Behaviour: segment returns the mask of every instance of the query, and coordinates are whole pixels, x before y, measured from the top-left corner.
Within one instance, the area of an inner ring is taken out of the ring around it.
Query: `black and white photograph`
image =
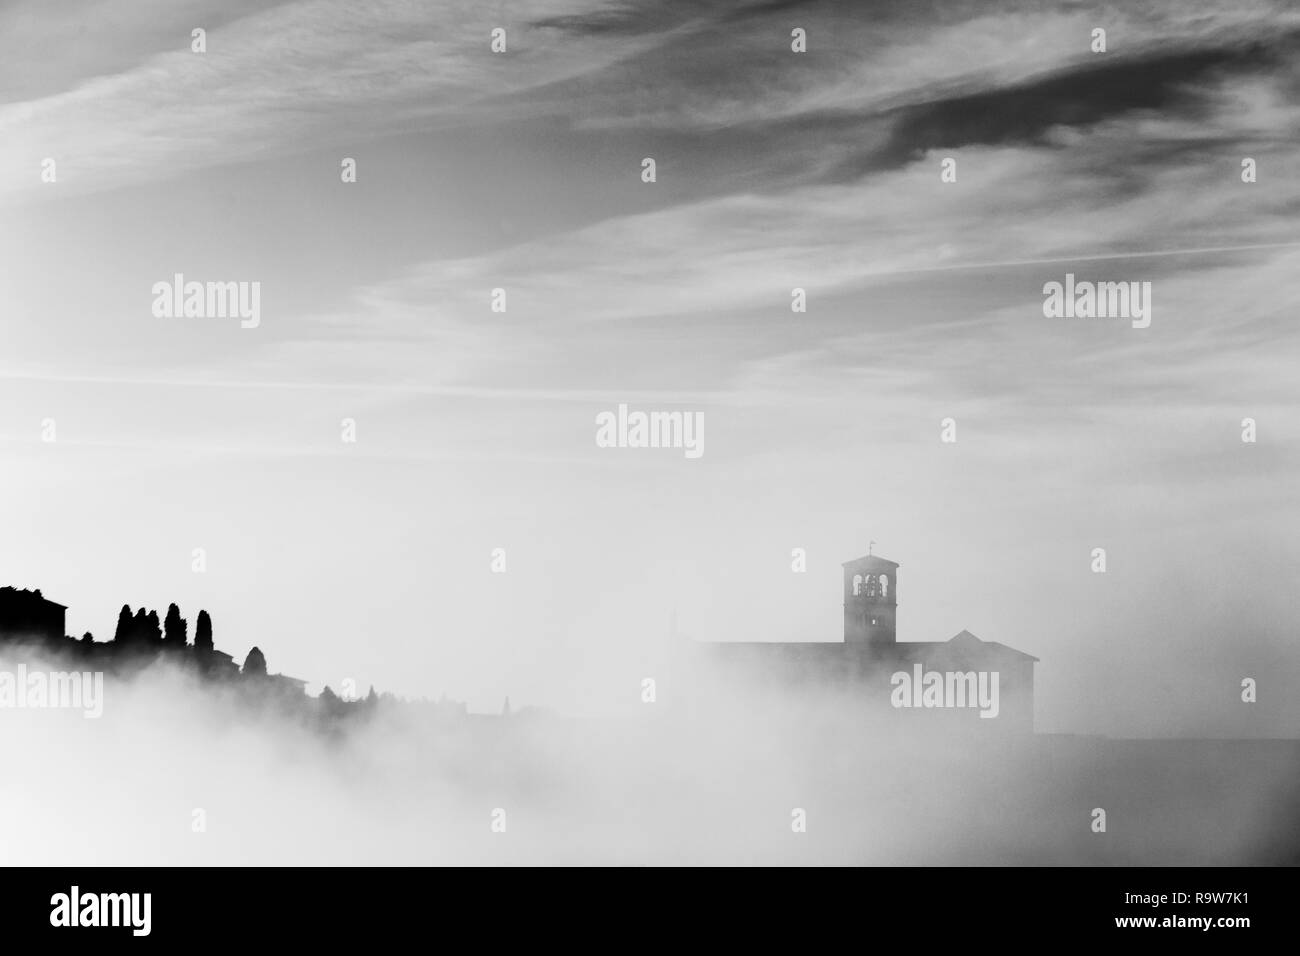
[[[0,880],[0,923],[56,946],[189,941],[267,920],[265,941],[306,944],[334,904],[369,925],[373,900],[434,885],[448,914],[488,887],[506,899],[537,892],[533,868],[558,869],[551,891],[733,912],[767,898],[771,922],[810,879],[810,907],[849,895],[902,925],[934,920],[937,901],[958,896],[1012,944],[1078,937],[1250,945],[1300,853],[1300,9],[1293,0],[729,0],[0,0]],[[600,942],[650,917],[612,918]]]

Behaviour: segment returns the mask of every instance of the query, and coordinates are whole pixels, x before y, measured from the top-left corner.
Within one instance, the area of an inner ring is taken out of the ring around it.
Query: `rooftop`
[[[841,565],[846,568],[851,568],[855,570],[866,569],[891,569],[899,567],[898,563],[870,554],[844,563]]]
[[[43,596],[40,589],[35,589],[33,592],[25,589],[20,589],[10,586],[0,587],[0,599],[11,598],[16,598],[20,600],[40,600],[47,604],[66,609],[66,606],[51,601]]]

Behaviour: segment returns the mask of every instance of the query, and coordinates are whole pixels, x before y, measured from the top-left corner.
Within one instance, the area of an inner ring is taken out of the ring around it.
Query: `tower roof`
[[[898,563],[873,555],[868,555],[843,563],[843,567],[855,570],[889,570],[899,567]]]

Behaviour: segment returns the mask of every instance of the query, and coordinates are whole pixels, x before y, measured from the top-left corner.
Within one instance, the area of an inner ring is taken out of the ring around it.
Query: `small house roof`
[[[17,597],[21,599],[32,600],[40,600],[46,604],[61,608],[66,610],[66,606],[50,600],[44,597],[39,588],[31,591],[24,589],[20,589],[10,586],[0,587],[0,597]]]

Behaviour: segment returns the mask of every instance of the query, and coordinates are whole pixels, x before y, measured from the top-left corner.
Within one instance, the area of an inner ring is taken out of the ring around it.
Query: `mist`
[[[0,2],[0,285],[6,351],[0,363],[0,586],[42,590],[67,635],[103,647],[120,606],[209,611],[216,645],[238,662],[257,646],[286,683],[383,691],[378,706],[331,718],[323,705],[255,707],[237,683],[203,682],[164,663],[105,682],[102,714],[0,707],[0,859],[32,863],[1217,864],[1296,861],[1300,574],[1300,324],[1300,152],[1300,10],[1289,2],[641,4],[564,0],[498,6],[410,0],[57,4]],[[898,562],[897,647],[948,642],[964,632],[1033,659],[1032,732],[1006,733],[1001,717],[963,725],[827,684],[757,679],[697,656],[684,675],[680,642],[811,644],[842,638],[841,563],[867,552]],[[1044,289],[1069,277],[1088,288],[1142,289],[1139,317],[1045,308]],[[623,410],[682,425],[681,448],[627,441]]]
[[[385,699],[372,715],[329,723],[272,709],[252,710],[236,691],[197,683],[186,673],[158,663],[131,680],[108,679],[102,718],[90,720],[71,710],[7,710],[0,721],[0,745],[10,766],[0,783],[7,824],[0,834],[0,854],[11,865],[419,864],[440,865],[897,864],[1217,864],[1296,861],[1299,844],[1294,808],[1300,795],[1299,746],[1293,741],[1118,741],[1101,738],[964,733],[920,720],[900,729],[882,709],[836,693],[778,694],[714,674],[729,686],[721,697],[647,705],[639,718],[574,719],[526,707],[509,715],[438,716],[429,705]],[[1092,833],[1090,813],[1099,806],[1107,811],[1108,832]]]

